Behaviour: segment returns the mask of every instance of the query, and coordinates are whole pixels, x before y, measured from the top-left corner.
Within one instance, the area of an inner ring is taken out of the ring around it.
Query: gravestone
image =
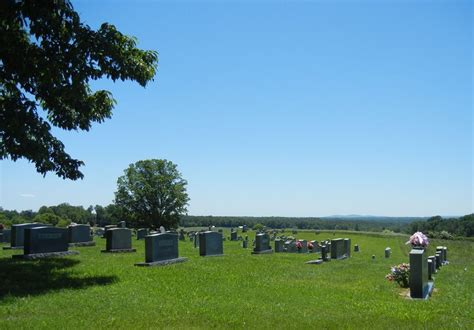
[[[159,266],[182,262],[186,261],[188,258],[179,257],[178,244],[178,235],[175,233],[166,233],[160,233],[152,235],[145,236],[145,262],[141,263],[136,263],[135,266]]]
[[[11,229],[4,229],[3,232],[2,242],[5,243],[11,243]]]
[[[371,259],[372,257],[372,260],[375,260],[376,256],[374,255],[372,255]]]
[[[247,232],[247,225],[243,225],[242,227],[242,231],[243,233]]]
[[[100,252],[118,253],[135,252],[136,250],[132,248],[132,239],[131,241],[132,234],[132,230],[125,228],[113,228],[106,231],[106,250],[103,250]]]
[[[351,239],[347,238],[345,238],[344,241],[344,248],[346,257],[348,257],[348,259],[351,255]]]
[[[321,248],[321,259],[324,261],[330,261],[330,258],[328,258],[328,253],[329,249],[327,245],[322,245]]]
[[[107,225],[105,226],[104,227],[103,238],[106,238],[106,232],[111,229],[117,228],[117,226],[115,225]]]
[[[120,221],[117,226],[119,228],[126,228],[126,222],[124,221]]]
[[[243,248],[248,248],[248,240],[243,240],[242,243]]]
[[[217,232],[208,231],[206,232],[201,232],[199,235],[199,243],[200,241],[199,252],[200,256],[219,256],[223,255],[223,242],[222,237],[223,235]]]
[[[166,233],[166,228],[165,230],[164,226],[160,226],[159,231],[160,229],[160,233]]]
[[[45,224],[37,223],[26,223],[24,224],[15,224],[11,226],[11,232],[10,241],[11,245],[6,247],[3,247],[3,249],[23,249],[24,243],[24,233],[25,229],[39,227],[50,226]]]
[[[442,246],[437,246],[436,248],[436,252],[440,254],[441,260],[441,264],[443,265],[445,264],[444,255],[444,251]]]
[[[306,253],[308,252],[307,241],[305,240],[297,240],[300,242],[301,246],[301,247],[298,252],[301,253]]]
[[[444,259],[446,263],[449,263],[447,256],[447,250],[448,250],[446,246],[443,247]]]
[[[332,239],[329,247],[331,255],[331,259],[341,259],[345,258],[344,240],[342,238],[338,238],[336,239]]]
[[[218,229],[219,234],[220,233],[223,233],[223,229]]]
[[[298,251],[297,247],[296,246],[296,242],[293,240],[289,240],[285,242],[285,244],[286,252],[291,253],[297,253]]]
[[[283,240],[279,239],[275,239],[274,244],[274,248],[276,253],[279,253],[284,252],[284,244]]]
[[[433,280],[432,273],[433,275],[432,270],[432,259],[431,261],[428,257],[427,261],[428,263],[428,280]]]
[[[258,235],[257,233],[255,240],[256,242],[255,247],[252,252],[252,254],[264,254],[273,253],[273,251],[270,246],[269,243],[270,242],[269,235],[266,233],[259,233]]]
[[[137,230],[137,240],[140,240],[145,239],[145,238],[148,234],[149,231],[148,228],[141,228]]]
[[[440,269],[442,265],[441,256],[441,255],[438,251],[435,255],[436,265],[436,269]]]
[[[79,224],[75,225],[71,225],[67,227],[68,233],[69,246],[95,246],[95,242],[92,240],[91,233],[90,225],[86,224]]]
[[[389,247],[388,246],[385,250],[385,258],[390,258],[391,254],[391,248]]]
[[[313,252],[316,253],[320,253],[321,251],[321,245],[317,240],[314,240],[310,242],[313,244]]]
[[[354,246],[354,252],[359,252],[360,250],[359,246],[360,245],[356,244]]]
[[[412,298],[427,299],[431,294],[433,287],[433,282],[428,282],[428,264],[425,249],[411,249],[410,254],[409,260],[410,266],[409,283],[410,289],[410,297]]]
[[[230,239],[231,241],[235,241],[239,240],[237,238],[237,232],[235,231],[231,231],[230,235]]]
[[[433,274],[437,273],[436,266],[436,257],[434,256],[429,256],[428,259],[432,261],[430,265],[431,265],[432,269],[432,274]]]
[[[68,251],[69,244],[68,241],[68,230],[64,228],[60,228],[49,226],[40,227],[24,228],[24,255],[14,255],[13,258],[32,259],[38,259],[43,258],[64,256],[65,255],[77,254],[80,252],[74,251]]]

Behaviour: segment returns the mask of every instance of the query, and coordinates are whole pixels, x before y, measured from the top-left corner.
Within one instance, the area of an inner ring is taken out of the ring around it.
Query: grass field
[[[330,328],[401,328],[474,329],[474,243],[463,241],[433,241],[429,249],[430,255],[437,245],[447,245],[449,263],[436,274],[434,295],[427,301],[412,300],[404,298],[404,291],[384,278],[392,265],[408,261],[409,248],[404,243],[408,237],[346,233],[342,234],[305,232],[300,231],[296,236],[301,239],[320,240],[339,237],[350,237],[353,244],[360,244],[361,251],[353,254],[350,259],[329,262],[321,265],[305,265],[305,261],[315,259],[315,254],[292,254],[250,255],[251,248],[243,249],[240,242],[224,241],[224,257],[203,258],[189,241],[179,243],[180,255],[189,258],[187,262],[163,267],[137,268],[134,263],[144,261],[144,241],[132,241],[137,253],[123,254],[104,254],[99,251],[105,247],[105,240],[96,237],[97,246],[71,249],[80,251],[80,256],[29,262],[12,261],[11,255],[22,251],[0,250],[0,329],[42,328],[46,329],[73,328],[285,328],[307,327],[311,329]],[[385,247],[392,247],[392,258],[383,258]],[[370,259],[374,253],[377,259]]]

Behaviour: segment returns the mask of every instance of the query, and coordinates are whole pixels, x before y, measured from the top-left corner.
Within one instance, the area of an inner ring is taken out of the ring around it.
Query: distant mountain
[[[344,220],[367,221],[371,221],[392,222],[408,222],[428,219],[430,217],[411,217],[407,216],[401,217],[386,216],[366,215],[359,215],[351,214],[349,215],[336,215],[321,217],[321,219],[332,220],[337,219]]]

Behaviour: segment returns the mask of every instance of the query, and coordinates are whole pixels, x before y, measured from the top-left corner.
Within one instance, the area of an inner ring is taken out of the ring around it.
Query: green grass
[[[366,235],[358,233],[319,233],[301,231],[295,236],[309,240],[320,240],[342,236],[352,238],[352,244],[359,244],[361,251],[353,254],[350,259],[329,262],[321,265],[305,265],[305,261],[316,258],[314,254],[292,254],[250,255],[251,249],[243,249],[240,242],[224,241],[224,257],[203,258],[189,241],[180,242],[180,256],[189,257],[188,262],[162,267],[135,267],[134,263],[144,261],[144,242],[133,240],[137,252],[128,254],[100,254],[106,242],[97,238],[97,247],[72,248],[80,251],[80,255],[59,259],[28,262],[12,261],[11,255],[22,251],[0,250],[0,329],[43,328],[47,329],[76,328],[292,328],[303,326],[313,329],[324,328],[428,328],[448,329],[474,328],[474,275],[474,243],[465,241],[433,241],[429,250],[430,254],[438,244],[448,246],[449,265],[443,267],[436,277],[434,294],[427,302],[403,298],[403,291],[384,279],[391,265],[408,261],[409,249],[404,243],[408,237],[400,236]],[[384,248],[392,247],[392,258],[384,259]],[[370,259],[374,253],[377,259]]]

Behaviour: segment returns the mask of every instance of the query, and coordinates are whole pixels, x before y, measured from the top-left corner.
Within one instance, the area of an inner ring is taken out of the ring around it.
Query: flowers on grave
[[[308,250],[313,250],[314,247],[312,243],[311,242],[307,242],[307,246]]]
[[[299,250],[301,250],[303,246],[302,247],[302,242],[298,241],[296,243],[296,248]]]
[[[385,276],[386,279],[392,282],[393,281],[397,282],[400,287],[405,288],[409,287],[409,279],[410,265],[406,263],[403,263],[396,266],[392,266],[391,269],[390,273]]]
[[[415,232],[406,243],[407,244],[411,244],[413,248],[414,247],[421,247],[426,248],[429,244],[429,242],[428,237],[421,232]]]

